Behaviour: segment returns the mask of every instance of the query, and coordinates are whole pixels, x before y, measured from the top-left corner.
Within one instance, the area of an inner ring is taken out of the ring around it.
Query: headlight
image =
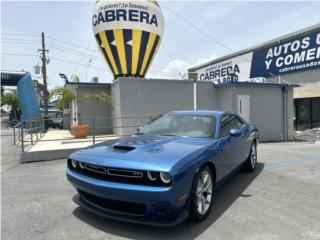
[[[162,181],[163,182],[166,184],[167,184],[171,182],[171,176],[167,173],[164,172],[160,172],[160,178]]]
[[[81,169],[84,169],[85,168],[85,164],[83,162],[79,162],[79,165]]]
[[[157,173],[156,172],[152,172],[148,171],[147,174],[148,178],[152,181],[155,181],[157,178]]]
[[[72,167],[75,168],[77,167],[77,161],[75,160],[71,160]]]

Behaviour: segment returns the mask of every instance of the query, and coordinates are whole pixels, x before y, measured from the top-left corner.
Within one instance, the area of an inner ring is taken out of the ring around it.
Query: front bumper
[[[172,226],[183,222],[188,216],[188,212],[186,209],[187,199],[179,200],[179,197],[182,193],[180,186],[177,190],[173,187],[160,187],[146,186],[109,182],[88,177],[75,172],[68,168],[66,173],[68,179],[77,190],[79,193],[72,198],[78,205],[96,214],[107,218],[143,224],[159,226]],[[95,197],[98,199],[104,199],[112,201],[111,207],[115,204],[120,203],[144,206],[145,210],[138,213],[136,212],[129,212],[123,211],[118,208],[109,208],[110,204],[106,206],[101,204],[101,201],[92,201]]]

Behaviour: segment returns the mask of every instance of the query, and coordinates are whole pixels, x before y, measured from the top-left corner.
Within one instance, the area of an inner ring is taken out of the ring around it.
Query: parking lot
[[[138,239],[185,239],[238,239],[266,240],[287,239],[320,239],[320,144],[294,143],[265,143],[259,145],[259,169],[254,173],[240,172],[216,192],[214,207],[208,219],[201,223],[186,222],[173,228],[161,228],[125,223],[104,219],[79,208],[70,200],[76,192],[67,181],[65,175],[66,160],[60,160],[19,164],[19,149],[12,145],[12,137],[2,135],[2,239],[32,240],[43,239]]]

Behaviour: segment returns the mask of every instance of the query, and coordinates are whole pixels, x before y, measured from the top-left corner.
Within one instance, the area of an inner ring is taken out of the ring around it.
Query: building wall
[[[222,101],[226,96],[233,100],[231,105],[229,100],[227,104],[220,106],[221,110],[229,110],[238,113],[238,104],[237,95],[250,95],[250,121],[256,125],[260,131],[260,136],[263,141],[278,141],[284,139],[284,100],[283,92],[281,87],[267,86],[260,86],[256,85],[252,86],[241,86],[225,88],[219,89],[219,95]],[[292,139],[294,129],[293,128],[293,111],[292,88],[289,87],[287,101],[288,123],[287,123],[289,139]]]
[[[193,109],[193,82],[180,80],[157,80],[135,79],[121,78],[114,82],[112,88],[112,94],[119,106],[120,107],[114,108],[114,116],[122,119],[121,123],[123,127],[118,129],[116,133],[120,135],[126,135],[134,133],[137,125],[147,124],[150,116],[156,116],[169,111],[180,110],[188,110]],[[279,141],[284,139],[284,97],[281,85],[263,86],[253,85],[214,87],[213,83],[203,82],[199,82],[197,86],[197,108],[203,110],[217,110],[237,112],[237,95],[250,95],[250,119],[260,130],[261,141]],[[293,98],[292,88],[289,88],[287,99],[287,123],[289,139],[293,134]],[[146,117],[144,118],[127,118],[129,117]]]
[[[202,81],[204,82],[197,82],[197,109],[212,110],[216,110],[218,107],[218,94],[217,90],[213,87],[213,83],[211,82],[206,82]]]
[[[224,88],[222,88],[216,89],[217,93],[217,106],[216,110],[225,111],[234,111],[233,106],[233,89],[228,87]]]
[[[146,124],[151,118],[162,114],[166,112],[182,109],[193,109],[193,83],[189,81],[171,80],[155,80],[124,78],[119,78],[114,81],[112,88],[112,94],[116,99],[117,104],[119,104],[119,109],[118,107],[114,109],[114,116],[122,119],[118,121],[120,125],[115,134],[122,135],[126,135],[134,133],[136,130],[136,126]]]
[[[312,83],[320,82],[320,69],[311,69],[304,71],[300,71],[292,73],[284,74],[280,76],[280,81],[283,83],[299,84]],[[274,76],[276,77],[268,78],[266,80],[267,82],[271,82],[278,83],[279,81],[279,76]]]
[[[104,103],[89,101],[88,102],[85,98],[86,95],[96,93],[100,91],[103,91],[110,95],[111,93],[111,85],[104,84],[98,85],[93,84],[86,85],[88,84],[84,85],[80,84],[70,84],[65,87],[72,89],[76,92],[77,99],[78,113],[78,119],[80,119],[79,123],[84,124],[88,124],[90,127],[90,135],[92,130],[93,122],[94,120],[95,130],[95,134],[113,134],[112,108],[110,105],[109,107]],[[70,123],[69,128],[72,124],[75,110],[73,104],[70,104],[70,115],[67,117],[70,117]]]
[[[90,87],[86,86],[81,86],[81,85],[77,88],[78,110],[78,116],[81,120],[81,124],[87,124],[92,127],[94,118],[95,130],[95,134],[109,134],[113,133],[112,115],[112,111],[111,107],[106,106],[106,103],[88,101],[85,99],[85,95],[97,93],[99,91],[103,91],[110,95],[111,92],[110,87],[102,86],[94,86]]]
[[[304,83],[301,87],[294,89],[294,99],[303,98],[309,98],[320,97],[320,81],[319,82],[309,83]],[[320,79],[320,75],[319,78]]]
[[[114,81],[111,87],[112,105],[113,128],[114,134],[119,135],[121,135],[121,133],[119,129],[120,126],[122,126],[121,116],[120,112],[121,108],[120,99],[120,92],[119,81]]]

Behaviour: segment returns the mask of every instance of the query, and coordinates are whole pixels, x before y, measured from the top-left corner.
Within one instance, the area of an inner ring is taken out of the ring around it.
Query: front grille
[[[77,168],[73,168],[70,159],[68,159],[68,166],[71,170],[86,176],[97,179],[102,180],[113,182],[130,184],[150,186],[168,186],[171,184],[166,184],[161,181],[159,175],[156,181],[151,181],[147,176],[147,171],[122,169],[118,169],[106,167],[90,164],[86,164],[84,169],[79,168],[79,165]]]
[[[94,165],[89,164],[85,164],[85,169],[91,171],[102,174],[105,174],[107,172],[106,168]]]
[[[146,205],[144,204],[129,202],[114,200],[100,197],[87,193],[88,192],[79,191],[81,197],[87,202],[107,210],[109,210],[122,213],[144,216],[146,213]]]
[[[143,178],[143,173],[140,171],[125,170],[119,169],[111,169],[109,167],[107,171],[108,175],[113,176],[125,177],[138,178]]]

